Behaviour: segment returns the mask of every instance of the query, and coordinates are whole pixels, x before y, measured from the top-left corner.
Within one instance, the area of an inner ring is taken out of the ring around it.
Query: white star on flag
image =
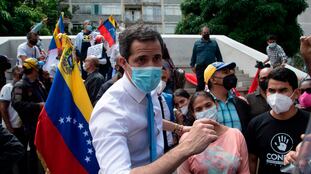
[[[83,124],[81,123],[79,123],[78,128],[81,130],[83,128]]]
[[[88,136],[88,132],[85,130],[83,133],[85,137]]]
[[[66,117],[66,122],[69,122],[70,123],[72,118],[69,116]]]
[[[86,156],[85,160],[87,163],[90,162],[90,157]]]
[[[76,124],[77,122],[77,120],[75,119],[73,119],[73,124]]]
[[[91,145],[91,140],[89,139],[86,141],[88,145]]]
[[[60,117],[58,121],[61,123],[59,124],[63,124],[64,122],[64,118]]]
[[[93,150],[89,148],[88,147],[88,152],[86,153],[92,154],[93,152]]]

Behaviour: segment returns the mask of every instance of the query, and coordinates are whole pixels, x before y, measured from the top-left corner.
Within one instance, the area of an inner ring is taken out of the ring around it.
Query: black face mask
[[[265,91],[266,91],[268,87],[268,83],[267,80],[261,80],[263,81],[259,81],[259,85],[262,90]]]
[[[37,44],[38,40],[29,40],[29,43],[34,46]]]
[[[208,40],[209,38],[209,34],[205,34],[202,36],[204,40]]]
[[[230,90],[233,88],[235,88],[237,84],[237,79],[235,75],[234,74],[230,74],[232,75],[229,75],[223,78],[223,85],[225,89]]]

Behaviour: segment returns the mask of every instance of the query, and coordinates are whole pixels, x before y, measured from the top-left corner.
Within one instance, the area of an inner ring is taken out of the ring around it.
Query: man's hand
[[[176,109],[175,112],[176,122],[181,125],[183,125],[184,118],[182,112],[181,111]]]
[[[48,17],[42,19],[42,23],[46,24],[48,20]]]
[[[196,70],[195,67],[191,67],[191,68],[194,74],[195,72],[196,74]]]
[[[210,143],[214,142],[217,138],[217,137],[216,133],[214,129],[214,125],[218,125],[218,123],[212,120],[208,119],[201,119],[195,121],[190,131],[187,136],[180,144],[180,145],[185,144],[188,149],[189,155],[192,155],[197,154],[205,150]]]
[[[287,164],[296,162],[296,161],[298,157],[298,153],[295,151],[290,151],[289,153],[285,155],[284,160],[284,165],[288,165]]]

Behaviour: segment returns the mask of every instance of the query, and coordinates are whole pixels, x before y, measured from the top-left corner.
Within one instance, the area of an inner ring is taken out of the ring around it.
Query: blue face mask
[[[132,71],[132,81],[138,89],[145,93],[148,93],[155,89],[159,84],[161,79],[161,76],[162,72],[161,67],[131,67]]]

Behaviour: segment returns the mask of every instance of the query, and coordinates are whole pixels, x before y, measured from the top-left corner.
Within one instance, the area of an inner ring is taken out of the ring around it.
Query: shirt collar
[[[230,101],[234,99],[234,95],[232,91],[230,91],[232,90],[228,91],[228,95],[227,99],[225,103],[228,103],[226,102]],[[217,97],[210,91],[209,91],[212,96],[213,97],[215,101],[219,102],[223,102],[221,100],[217,99]]]
[[[146,94],[139,90],[130,80],[125,73],[122,78],[119,80],[122,80],[124,85],[124,87],[127,93],[139,103],[141,103],[144,98],[145,98]]]

